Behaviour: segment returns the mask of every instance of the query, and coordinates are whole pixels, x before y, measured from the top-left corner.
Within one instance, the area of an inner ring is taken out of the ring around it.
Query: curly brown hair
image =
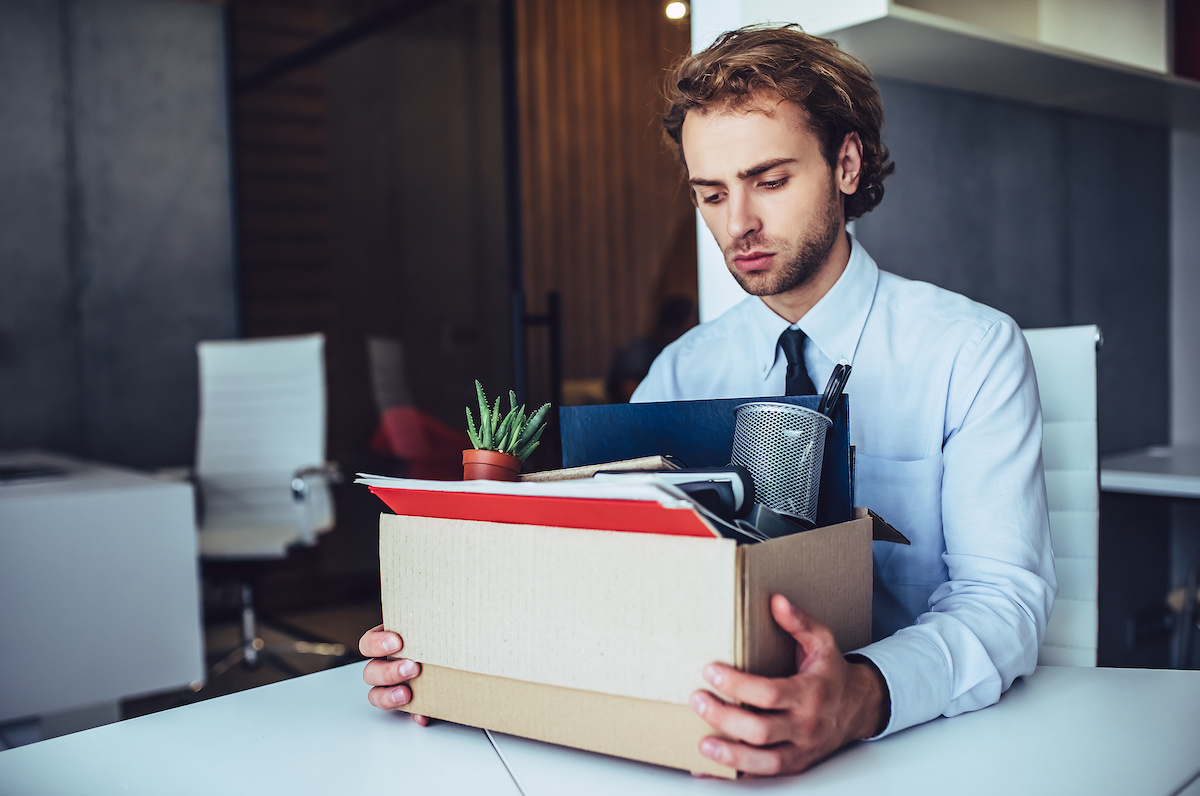
[[[722,34],[710,47],[677,61],[668,74],[665,93],[668,106],[662,118],[664,131],[686,170],[681,138],[684,119],[689,111],[744,107],[766,93],[798,104],[805,111],[810,129],[819,139],[823,155],[832,167],[846,134],[857,133],[863,145],[862,166],[857,192],[845,197],[845,218],[850,221],[873,209],[883,199],[883,180],[895,170],[880,136],[883,119],[882,104],[871,73],[863,63],[845,52],[832,40],[805,33],[797,24],[779,27],[753,25]]]

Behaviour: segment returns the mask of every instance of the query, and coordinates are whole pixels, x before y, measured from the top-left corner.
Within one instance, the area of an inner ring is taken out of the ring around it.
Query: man
[[[883,112],[867,69],[829,42],[792,28],[748,28],[725,34],[706,50],[684,60],[672,74],[664,130],[677,147],[701,216],[721,247],[731,273],[751,296],[719,318],[695,328],[665,349],[632,399],[646,401],[779,395],[802,384],[823,385],[840,359],[851,363],[852,442],[856,447],[856,496],[912,539],[911,548],[883,543],[875,550],[874,643],[843,657],[827,628],[778,595],[771,606],[775,620],[797,640],[797,674],[765,679],[713,662],[703,673],[714,690],[694,693],[691,706],[719,732],[701,741],[702,754],[749,774],[798,772],[856,739],[880,737],[941,715],[953,715],[993,704],[1015,678],[1031,672],[1056,590],[1042,470],[1040,407],[1032,365],[1019,330],[1009,317],[957,295],[883,272],[845,229],[845,222],[871,210],[883,196],[882,181],[892,169],[879,136]],[[373,661],[365,672],[373,704],[386,709],[407,702],[409,662]],[[362,652],[373,657],[400,649],[400,638],[377,629],[363,637]]]

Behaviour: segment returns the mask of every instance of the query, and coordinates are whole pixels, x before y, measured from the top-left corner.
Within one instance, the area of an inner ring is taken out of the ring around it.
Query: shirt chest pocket
[[[947,573],[942,556],[945,551],[945,542],[942,530],[941,493],[943,461],[941,455],[915,460],[896,460],[879,458],[858,453],[855,457],[855,501],[857,505],[868,507],[911,540],[910,546],[881,542],[874,545],[875,577],[889,584],[931,585],[945,581]]]

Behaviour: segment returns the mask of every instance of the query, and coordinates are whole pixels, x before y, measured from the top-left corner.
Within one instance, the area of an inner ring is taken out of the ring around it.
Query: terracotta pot
[[[463,480],[481,480],[518,481],[522,464],[521,460],[515,456],[509,454],[485,450],[468,449],[463,451]]]

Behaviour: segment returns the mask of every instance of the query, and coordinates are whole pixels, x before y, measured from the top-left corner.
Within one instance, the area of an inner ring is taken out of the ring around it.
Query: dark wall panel
[[[1168,133],[1164,129],[1071,114],[890,81],[880,81],[887,115],[884,137],[898,166],[880,207],[857,222],[857,235],[883,268],[911,278],[933,282],[1003,310],[1025,328],[1097,322],[1106,341],[1098,356],[1101,452],[1163,442],[1168,435],[1167,304]]]
[[[1066,146],[1062,126],[1053,115],[1035,108],[968,97],[964,95],[893,82],[881,82],[886,114],[884,137],[896,163],[896,173],[888,179],[883,204],[856,224],[858,235],[883,268],[911,278],[932,282],[1005,310],[1024,326],[1048,325],[1065,316],[1069,308],[1063,172]]]
[[[108,0],[72,3],[70,20],[79,212],[79,272],[82,286],[81,317],[89,451],[97,457],[141,464],[190,459],[197,406],[195,342],[204,337],[232,337],[233,292],[223,34],[217,9],[200,4],[149,0]]]
[[[59,449],[117,463],[150,466],[187,463],[192,459],[197,411],[196,341],[233,335],[235,331],[222,14],[218,7],[179,0],[77,0],[58,3],[21,2],[0,4],[0,35],[4,35],[0,134],[16,145],[0,147],[0,171],[4,176],[0,266],[4,285],[3,397],[0,401],[0,447],[27,445]]]
[[[1071,262],[1072,322],[1088,322],[1092,317],[1101,325],[1105,340],[1098,359],[1099,424],[1102,453],[1168,442],[1170,421],[1169,228],[1169,130],[1072,116],[1067,123],[1070,151],[1068,182],[1071,192],[1068,228]]]
[[[78,354],[76,287],[70,269],[68,229],[69,182],[67,178],[68,142],[65,132],[64,77],[61,41],[62,26],[57,4],[38,0],[16,0],[0,4],[0,449],[41,446],[70,450],[79,445],[83,434]]]

